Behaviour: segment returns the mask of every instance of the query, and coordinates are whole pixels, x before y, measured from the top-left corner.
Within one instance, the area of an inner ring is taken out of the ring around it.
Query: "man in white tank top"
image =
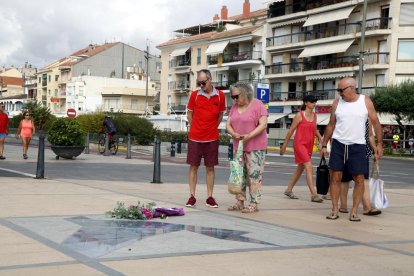
[[[321,155],[326,155],[326,150],[328,141],[333,138],[330,156],[329,165],[332,172],[330,190],[332,201],[332,212],[325,218],[330,219],[338,219],[338,203],[342,173],[346,166],[353,177],[355,183],[355,187],[353,193],[353,206],[350,215],[350,221],[361,221],[357,215],[357,211],[364,192],[364,175],[369,169],[366,162],[365,139],[365,124],[368,117],[374,128],[377,139],[377,144],[375,156],[382,157],[383,152],[382,141],[382,129],[375,109],[372,102],[369,97],[357,94],[355,80],[352,78],[344,78],[339,82],[337,91],[339,92],[340,98],[336,99],[333,104],[330,120],[326,128],[322,144]]]

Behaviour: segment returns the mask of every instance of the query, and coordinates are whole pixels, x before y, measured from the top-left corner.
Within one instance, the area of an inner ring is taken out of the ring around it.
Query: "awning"
[[[172,57],[185,55],[185,54],[189,49],[191,47],[183,47],[185,48],[181,48],[173,50],[173,52],[171,54]]]
[[[354,72],[343,72],[339,73],[325,74],[312,75],[306,76],[306,80],[314,80],[331,79],[338,79],[346,77],[350,77],[354,76]]]
[[[223,53],[223,52],[225,48],[229,42],[228,39],[227,41],[223,41],[210,44],[207,49],[205,53],[208,55],[217,54]]]
[[[397,121],[395,119],[395,115],[388,113],[377,113],[379,120],[382,126],[383,125],[398,125]],[[402,124],[405,125],[414,125],[414,121],[406,122],[408,121],[402,121]]]
[[[279,27],[283,26],[290,25],[297,23],[303,22],[307,20],[307,18],[305,17],[301,18],[299,18],[292,20],[282,22],[274,23],[276,24],[271,24],[272,27]]]
[[[323,44],[314,45],[306,47],[301,53],[298,57],[299,58],[307,57],[324,55],[328,54],[339,53],[345,52],[351,45],[355,39],[351,39],[353,40],[340,41]]]
[[[314,14],[310,15],[304,25],[303,24],[304,27],[309,26],[330,22],[336,21],[349,18],[349,16],[352,11],[355,7],[356,6],[352,6],[352,7],[345,8],[322,13]]]
[[[269,124],[271,124],[275,123],[275,121],[280,119],[288,115],[289,114],[283,113],[276,113],[278,114],[273,113],[269,113],[268,120],[267,120]]]
[[[208,69],[212,72],[222,71],[226,71],[230,69],[230,67],[228,66],[224,66],[220,67],[213,67]]]
[[[262,3],[265,4],[270,4],[274,2],[281,2],[285,0],[262,0]]]
[[[317,125],[327,125],[329,123],[330,117],[331,114],[317,114]]]

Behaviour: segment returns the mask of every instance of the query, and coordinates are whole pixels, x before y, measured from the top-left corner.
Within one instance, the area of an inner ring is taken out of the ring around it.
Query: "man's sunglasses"
[[[238,95],[231,95],[231,98],[234,99],[239,99],[239,95],[241,94],[236,94]]]
[[[199,86],[205,86],[208,80],[208,79],[204,81],[198,81],[197,84]]]
[[[341,89],[339,88],[338,87],[337,92],[341,93],[345,91],[345,90],[350,87],[352,86],[348,86],[346,87]]]

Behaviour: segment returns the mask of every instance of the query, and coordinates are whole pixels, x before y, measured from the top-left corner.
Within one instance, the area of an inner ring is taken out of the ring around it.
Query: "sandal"
[[[259,211],[257,205],[258,204],[249,204],[248,206],[242,209],[242,213],[250,213],[257,212]]]
[[[244,209],[244,202],[242,201],[237,201],[236,204],[233,205],[228,207],[228,211],[240,211]]]
[[[324,195],[323,194],[322,199],[327,200],[331,200],[331,196],[329,195]]]
[[[335,220],[339,218],[338,214],[335,212],[331,212],[327,217],[326,215],[326,219],[333,220]]]
[[[363,215],[371,216],[375,216],[380,214],[382,213],[381,210],[380,210],[373,208],[374,209],[370,209],[368,212],[364,212]]]
[[[339,212],[342,213],[349,213],[349,212],[347,208],[339,208]]]
[[[295,195],[294,194],[291,190],[291,192],[285,191],[284,194],[285,195],[289,197],[291,199],[297,199],[299,198]]]
[[[323,199],[322,199],[317,195],[311,197],[311,202],[322,203],[323,201]]]
[[[361,219],[355,214],[351,214],[349,218],[350,221],[357,222],[361,221]]]

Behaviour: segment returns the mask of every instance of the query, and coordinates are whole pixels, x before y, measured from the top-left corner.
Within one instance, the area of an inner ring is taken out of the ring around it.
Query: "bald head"
[[[344,87],[348,86],[352,86],[354,89],[356,86],[356,82],[354,78],[350,78],[349,77],[341,79],[341,82],[340,80],[339,86],[342,85]]]

